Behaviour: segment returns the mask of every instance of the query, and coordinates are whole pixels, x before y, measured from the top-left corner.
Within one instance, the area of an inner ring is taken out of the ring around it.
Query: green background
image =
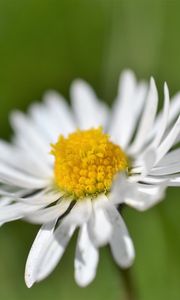
[[[0,0],[0,137],[9,138],[11,132],[8,122],[8,113],[15,108],[25,110],[33,99],[41,99],[44,90],[55,88],[68,98],[69,85],[74,78],[81,77],[87,80],[94,88],[100,97],[111,103],[116,93],[119,73],[126,67],[134,69],[138,77],[148,79],[152,74],[157,81],[161,99],[163,83],[166,79],[170,88],[171,95],[180,89],[180,19],[179,15],[180,7],[180,1],[162,1],[76,0]],[[113,300],[118,299],[159,300],[180,299],[180,202],[178,189],[169,189],[165,201],[145,213],[140,213],[128,208],[124,212],[124,216],[135,244],[137,255],[134,265],[128,273],[123,273],[114,265],[108,248],[101,249],[101,257],[96,279],[88,288],[82,289],[76,286],[73,277],[73,260],[76,237],[72,240],[61,262],[50,277],[30,290],[26,288],[23,278],[24,267],[29,248],[39,227],[19,222],[8,224],[1,228],[0,233],[0,300],[59,299],[64,300],[74,299]],[[127,277],[131,278],[132,287],[127,284]]]

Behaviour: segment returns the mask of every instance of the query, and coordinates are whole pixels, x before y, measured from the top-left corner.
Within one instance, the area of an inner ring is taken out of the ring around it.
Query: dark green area
[[[25,0],[0,0],[0,136],[7,139],[11,133],[8,121],[8,115],[11,110],[16,108],[25,110],[33,99],[41,99],[43,92],[48,89],[56,89],[67,97],[70,84],[74,78],[81,77],[87,80],[93,86],[100,97],[111,103],[116,92],[119,73],[125,68],[129,67],[134,69],[139,78],[149,79],[150,75],[154,75],[159,87],[161,98],[164,79],[168,82],[171,95],[180,89],[180,41],[179,36],[180,20],[179,16],[180,2],[163,0],[154,1],[86,0]],[[18,222],[4,226],[0,231],[0,300],[38,299],[67,300],[72,299],[125,300],[124,285],[120,273],[112,261],[108,249],[102,249],[100,263],[96,279],[92,285],[85,289],[80,289],[75,285],[73,277],[73,260],[75,245],[75,238],[71,243],[62,261],[53,274],[46,280],[29,290],[25,286],[23,279],[24,266],[28,250],[37,231],[38,227]],[[132,278],[138,295],[138,300],[180,299],[180,210],[179,189],[170,189],[165,201],[147,212],[139,213],[129,208],[125,210],[124,216],[134,241],[137,254],[135,263],[131,271]]]

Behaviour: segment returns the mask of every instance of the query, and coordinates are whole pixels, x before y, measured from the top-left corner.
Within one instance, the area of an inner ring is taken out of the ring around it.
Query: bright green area
[[[8,123],[8,114],[11,109],[19,108],[25,110],[33,99],[40,99],[44,91],[53,87],[68,97],[69,85],[74,78],[81,77],[90,82],[100,96],[110,103],[115,95],[119,72],[126,67],[133,68],[139,77],[148,79],[150,75],[154,75],[161,90],[163,82],[167,80],[172,94],[180,89],[180,41],[179,36],[180,20],[179,16],[180,6],[180,1],[163,1],[73,0],[25,0],[0,0],[0,137],[8,138],[10,131]],[[38,227],[19,222],[4,226],[0,231],[0,300],[58,299],[65,300],[73,299],[84,300],[125,299],[123,280],[119,275],[121,274],[113,263],[108,249],[102,249],[100,263],[96,279],[92,285],[85,289],[80,289],[75,285],[73,277],[73,258],[75,246],[75,238],[71,243],[61,263],[53,274],[46,280],[29,290],[25,286],[23,279],[24,266],[28,250],[37,231]],[[180,205],[178,189],[170,189],[165,201],[146,213],[139,213],[127,207],[124,215],[135,244],[137,255],[135,263],[131,270],[132,279],[136,288],[139,300],[176,300],[180,299]]]

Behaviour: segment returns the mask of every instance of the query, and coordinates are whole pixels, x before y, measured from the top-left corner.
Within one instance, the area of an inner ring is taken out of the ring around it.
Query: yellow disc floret
[[[51,153],[55,156],[54,172],[55,176],[55,182],[60,189],[64,191],[68,195],[72,195],[76,198],[82,198],[88,195],[95,195],[102,192],[107,192],[110,190],[113,178],[116,173],[126,170],[128,165],[126,156],[120,147],[109,140],[108,134],[103,133],[102,128],[96,129],[84,130],[78,130],[70,135],[66,138],[61,135],[56,144],[53,144]]]

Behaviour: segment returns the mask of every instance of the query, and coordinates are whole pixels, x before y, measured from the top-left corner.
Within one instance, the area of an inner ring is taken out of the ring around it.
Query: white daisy
[[[163,198],[166,186],[180,186],[180,149],[171,150],[180,140],[180,94],[175,95],[170,102],[168,88],[164,84],[164,104],[161,112],[157,114],[158,95],[155,83],[151,78],[149,86],[144,82],[137,83],[134,74],[130,71],[126,71],[121,75],[117,97],[111,112],[103,102],[98,100],[92,89],[84,82],[79,80],[74,82],[71,88],[72,109],[69,108],[67,102],[55,92],[49,92],[45,95],[43,103],[37,103],[32,105],[27,116],[19,112],[13,112],[10,119],[15,133],[11,144],[0,140],[0,220],[1,224],[14,220],[21,219],[42,225],[32,246],[27,261],[25,273],[25,280],[28,287],[48,276],[59,262],[74,231],[79,227],[79,231],[74,264],[76,282],[81,286],[86,286],[94,279],[99,257],[98,248],[108,243],[111,249],[113,257],[119,266],[128,267],[132,264],[134,257],[134,247],[123,220],[117,208],[119,204],[125,203],[139,210],[145,210]]]

